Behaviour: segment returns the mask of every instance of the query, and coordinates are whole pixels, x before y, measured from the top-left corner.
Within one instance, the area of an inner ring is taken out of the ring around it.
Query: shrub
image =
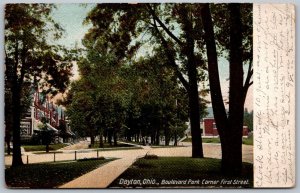
[[[158,159],[158,156],[153,154],[151,155],[152,154],[147,154],[142,158],[145,159]]]

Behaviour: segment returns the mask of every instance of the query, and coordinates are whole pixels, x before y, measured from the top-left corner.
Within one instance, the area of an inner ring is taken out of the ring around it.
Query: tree
[[[127,126],[131,128],[137,127],[134,122],[138,123],[141,130],[144,130],[143,134],[151,137],[151,144],[159,145],[161,135],[163,135],[165,139],[165,145],[169,145],[170,138],[173,133],[175,122],[182,123],[188,122],[187,110],[187,94],[184,89],[179,86],[176,76],[173,71],[173,69],[165,62],[167,61],[161,59],[161,55],[157,54],[155,55],[141,58],[137,61],[132,63],[125,73],[129,80],[128,85],[132,94],[131,97],[131,104],[135,104],[133,111],[136,112],[138,107],[140,113],[136,116],[135,120],[130,120],[132,124]],[[177,110],[176,103],[180,104],[181,108]],[[178,136],[184,131],[178,129]],[[137,130],[131,134],[139,134],[138,128]],[[133,74],[130,78],[127,74]],[[132,119],[132,116],[127,116],[131,119]],[[177,116],[178,113],[182,116]]]
[[[87,22],[91,22],[93,26],[90,31],[90,36],[95,40],[100,37],[106,40],[108,46],[110,46],[111,51],[117,55],[119,59],[123,59],[126,55],[130,58],[138,49],[144,41],[140,36],[145,37],[150,36],[149,40],[153,43],[153,47],[158,46],[163,48],[164,55],[177,77],[181,82],[188,94],[189,102],[189,115],[191,124],[192,136],[192,157],[203,157],[202,143],[200,125],[198,81],[205,79],[205,64],[200,54],[195,54],[196,50],[202,49],[203,44],[199,43],[196,38],[199,31],[197,21],[194,16],[197,12],[192,4],[139,4],[135,5],[121,4],[98,4],[89,14],[87,18]],[[184,77],[188,77],[188,80]]]
[[[47,120],[44,116],[41,120],[42,124],[39,126],[40,132],[39,130],[38,138],[41,139],[43,145],[45,145],[45,150],[48,154],[49,150],[49,146],[54,139],[55,135],[55,131],[53,130],[49,130],[47,124],[48,121]]]
[[[70,57],[64,47],[51,45],[46,38],[50,36],[55,39],[60,37],[62,33],[61,27],[51,19],[50,14],[54,6],[49,4],[7,4],[5,12],[5,49],[6,79],[7,81],[5,85],[7,90],[11,93],[11,99],[14,103],[8,108],[12,108],[13,152],[13,159],[12,166],[15,167],[23,164],[21,157],[20,142],[20,124],[22,108],[22,100],[25,95],[23,89],[25,84],[35,85],[39,84],[40,88],[44,89],[53,94],[64,91],[68,84],[71,67]]]
[[[249,130],[252,131],[253,131],[253,110],[249,112],[247,108],[245,108],[244,113],[244,125],[248,126]]]
[[[127,103],[127,94],[122,81],[122,77],[119,76],[120,67],[117,62],[115,56],[107,52],[107,49],[99,38],[96,45],[87,35],[83,40],[83,44],[86,49],[86,56],[81,58],[81,59],[78,63],[79,70],[81,78],[72,84],[67,99],[67,114],[71,121],[71,125],[73,129],[78,131],[80,135],[84,136],[87,135],[91,138],[91,145],[94,145],[95,138],[98,134],[100,138],[100,146],[102,146],[102,137],[107,134],[108,138],[108,142],[112,145],[112,140],[114,141],[114,145],[117,146],[117,134],[122,127],[125,120],[125,111]]]
[[[164,54],[161,58],[167,60],[188,94],[189,104],[189,113],[192,135],[192,157],[203,157],[202,143],[200,129],[200,117],[198,81],[206,81],[206,70],[208,65],[208,70],[212,103],[218,130],[221,138],[222,150],[222,170],[226,173],[240,173],[242,164],[241,159],[241,140],[243,117],[243,107],[247,92],[252,83],[251,78],[253,73],[252,66],[252,8],[250,4],[155,4],[139,4],[135,5],[121,4],[99,4],[89,13],[87,20],[93,24],[89,34],[95,43],[98,38],[105,39],[110,50],[121,60],[127,55],[129,59],[146,41],[150,41],[152,49],[155,53],[155,48],[161,47]],[[222,94],[218,69],[218,54],[226,57],[230,64],[229,116],[226,112]],[[243,64],[248,62],[248,72],[244,81],[243,77]]]
[[[228,118],[226,113],[221,90],[218,69],[216,38],[214,30],[217,26],[217,22],[213,22],[209,4],[204,4],[202,8],[201,15],[205,36],[206,50],[208,61],[208,67],[210,87],[211,97],[215,120],[220,136],[222,148],[222,169],[225,174],[232,174],[237,175],[241,173],[242,165],[242,141],[243,119],[243,111],[247,90],[252,83],[250,79],[253,73],[252,66],[252,41],[248,31],[252,32],[252,18],[251,14],[252,10],[251,5],[244,5],[244,7],[240,4],[225,4],[219,9],[224,9],[229,11],[229,16],[223,17],[230,30],[229,31],[229,36],[223,37],[223,43],[221,38],[219,43],[224,45],[225,49],[229,51],[230,74],[229,101],[229,113]],[[249,61],[249,66],[245,83],[243,77],[243,62]],[[219,31],[219,34],[228,29],[228,28]]]

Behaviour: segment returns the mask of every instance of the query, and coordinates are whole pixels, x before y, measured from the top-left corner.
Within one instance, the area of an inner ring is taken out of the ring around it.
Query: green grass
[[[129,150],[140,149],[144,149],[141,147],[131,146],[133,147],[118,147],[112,148],[114,147],[110,148],[100,148],[94,150],[105,151],[112,151],[125,150]]]
[[[128,144],[118,143],[117,146],[114,146],[113,142],[111,146],[109,143],[104,143],[103,146],[104,144],[103,148],[112,148],[127,147],[135,147],[132,145]],[[101,148],[100,147],[99,142],[95,142],[95,144],[94,144],[90,147],[88,148],[98,148],[103,149]]]
[[[220,138],[202,138],[202,142],[205,143],[220,143]],[[243,138],[243,139],[242,143],[246,145],[253,145],[253,136],[247,138]],[[192,140],[192,138],[187,138],[182,141],[184,142],[191,142]]]
[[[220,143],[220,139],[218,138],[202,138],[202,142],[205,143]],[[192,142],[192,138],[187,138],[182,141],[184,142]]]
[[[174,148],[179,147],[183,147],[185,146],[179,145],[176,146],[172,145],[167,146],[163,145],[154,145],[150,147],[153,148]]]
[[[7,186],[13,188],[21,187],[32,188],[52,188],[57,187],[66,183],[98,167],[103,164],[113,160],[113,159],[87,159],[83,160],[64,162],[60,162],[37,164],[33,164],[25,165],[14,168],[9,168],[5,169],[5,178]]]
[[[26,151],[44,151],[46,150],[46,146],[44,145],[24,145],[22,146],[25,150]],[[67,146],[66,144],[52,144],[50,145],[49,146],[49,150],[50,150],[54,151]]]
[[[111,183],[109,187],[179,187],[244,187],[248,188],[253,187],[253,165],[249,163],[243,163],[243,171],[241,176],[237,177],[231,177],[222,175],[220,171],[221,165],[221,160],[217,159],[207,158],[199,159],[201,158],[175,157],[162,157],[154,158],[152,159],[147,159],[143,158],[139,159],[128,169],[115,180]],[[176,185],[178,184],[162,184],[163,180],[171,182],[170,181],[174,180],[183,182],[186,181],[186,184]],[[243,185],[240,185],[233,184],[236,179],[247,183]],[[132,180],[135,184],[124,184],[125,180]],[[229,185],[221,184],[222,179],[229,181]],[[214,184],[205,184],[212,181],[217,182]],[[152,180],[149,184],[148,179]]]
[[[253,145],[253,136],[251,136],[247,138],[243,138],[243,144],[248,145]]]

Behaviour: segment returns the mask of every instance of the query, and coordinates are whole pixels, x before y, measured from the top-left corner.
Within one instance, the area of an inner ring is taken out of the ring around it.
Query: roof
[[[207,107],[206,112],[207,110],[208,114],[205,118],[214,118],[213,109],[212,107]]]

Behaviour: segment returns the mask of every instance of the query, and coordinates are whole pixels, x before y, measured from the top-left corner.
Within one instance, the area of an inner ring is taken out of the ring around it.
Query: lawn
[[[25,150],[25,151],[29,152],[27,151],[46,151],[46,146],[44,145],[22,145],[22,146]],[[57,150],[59,149],[68,146],[65,144],[60,143],[62,144],[53,144],[49,145],[49,150],[53,150],[51,151]]]
[[[109,185],[113,188],[120,187],[216,187],[243,187],[248,188],[253,187],[253,165],[249,163],[243,163],[243,171],[241,177],[233,177],[223,176],[220,171],[221,164],[221,160],[217,159],[207,158],[199,159],[201,158],[175,157],[159,157],[157,158],[153,157],[150,159],[140,158],[128,169]]]
[[[220,139],[218,138],[202,138],[202,142],[205,143],[220,143]],[[192,142],[192,138],[187,138],[182,141],[184,142]]]
[[[248,145],[253,145],[253,135],[247,138],[243,138],[243,144]]]
[[[92,146],[88,147],[88,149],[93,149],[101,151],[107,151],[124,150],[141,149],[143,148],[141,147],[128,144],[118,143],[117,146],[112,145],[112,147],[109,143],[105,142],[103,148],[100,148],[99,142],[94,142],[96,143]]]
[[[185,147],[181,145],[173,146],[175,145],[164,146],[166,145],[164,145],[151,145],[151,148],[172,148],[181,147]]]
[[[114,144],[110,145],[110,144],[106,142],[107,143],[102,144],[104,145],[103,148],[113,148],[128,147],[136,147],[134,146],[129,144],[117,143],[117,146],[114,146]],[[101,148],[100,147],[99,142],[95,142],[95,144],[88,148],[98,148],[103,149]]]
[[[54,188],[64,184],[98,167],[103,164],[113,160],[114,159],[105,159],[91,159],[74,161],[64,162],[47,163],[39,164],[31,164],[20,166],[15,168],[11,168],[5,169],[5,178],[7,186],[13,188],[21,187],[34,188]]]
[[[220,143],[220,138],[202,138],[202,142],[205,143]],[[247,138],[243,138],[243,139],[242,143],[246,145],[253,145],[253,136]],[[182,141],[184,142],[191,142],[192,140],[192,138],[187,138]]]

